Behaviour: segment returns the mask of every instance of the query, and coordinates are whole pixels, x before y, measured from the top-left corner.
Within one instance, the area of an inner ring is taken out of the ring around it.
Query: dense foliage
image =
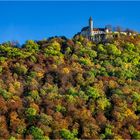
[[[29,40],[20,48],[9,42],[0,45],[0,140],[2,138],[11,140],[22,139],[41,139],[45,140],[52,139],[95,139],[140,139],[140,36],[134,37],[133,36],[117,38],[101,44],[96,44],[81,36],[75,36],[72,40],[62,37],[49,38],[48,40],[36,41]]]

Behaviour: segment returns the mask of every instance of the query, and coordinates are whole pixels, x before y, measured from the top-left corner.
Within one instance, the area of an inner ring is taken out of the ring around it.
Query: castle
[[[112,29],[107,27],[103,28],[94,28],[93,24],[93,20],[91,16],[89,19],[89,26],[82,28],[81,33],[80,31],[80,35],[81,35],[93,41],[98,42],[108,40],[106,39],[114,37],[120,34],[123,35],[137,35],[133,33],[128,31],[112,31]]]

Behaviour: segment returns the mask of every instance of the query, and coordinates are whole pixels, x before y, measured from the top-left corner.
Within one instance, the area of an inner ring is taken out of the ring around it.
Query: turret
[[[90,36],[92,36],[93,26],[93,21],[91,16],[89,19],[89,28]]]

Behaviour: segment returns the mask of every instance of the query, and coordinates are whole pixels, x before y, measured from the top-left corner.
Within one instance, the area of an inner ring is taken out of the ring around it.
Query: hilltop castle
[[[94,41],[98,41],[106,39],[106,34],[110,32],[108,28],[94,28],[93,25],[93,21],[91,16],[89,19],[89,26],[83,28],[80,33],[82,35],[85,37]]]
[[[96,42],[104,41],[108,39],[109,38],[111,38],[117,36],[118,34],[125,35],[132,35],[132,32],[126,31],[112,31],[112,29],[107,27],[107,26],[104,28],[94,28],[93,24],[93,20],[91,16],[89,19],[89,25],[86,27],[82,28],[81,32],[79,34],[87,38]],[[137,35],[135,34],[133,33],[133,35]]]

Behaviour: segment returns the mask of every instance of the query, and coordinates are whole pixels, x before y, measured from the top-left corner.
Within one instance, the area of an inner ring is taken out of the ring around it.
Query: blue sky
[[[83,26],[87,26],[88,22],[89,16],[93,17],[95,27],[103,27],[108,24],[110,24],[113,26],[117,26],[119,25],[125,28],[131,28],[140,32],[140,1],[134,1],[136,2],[128,1],[87,1],[89,2],[83,1],[60,1],[46,1],[38,2],[33,1],[27,2],[29,1],[2,2],[1,0],[0,5],[0,43],[7,41],[17,40],[22,43],[29,39],[38,40],[47,38],[55,35],[59,36],[63,35],[70,38],[76,33],[80,31]]]

